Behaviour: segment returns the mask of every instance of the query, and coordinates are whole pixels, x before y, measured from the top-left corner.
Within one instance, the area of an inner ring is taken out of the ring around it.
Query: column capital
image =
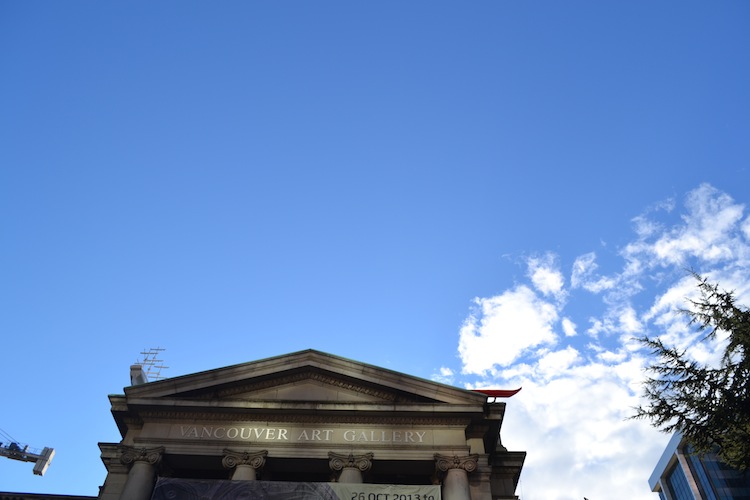
[[[255,452],[243,451],[238,451],[227,449],[223,449],[224,456],[222,460],[222,464],[225,468],[230,469],[237,467],[239,465],[249,466],[256,470],[261,468],[264,466],[266,457],[268,454],[268,450],[263,450]]]
[[[473,471],[477,468],[479,455],[476,454],[463,456],[459,456],[455,455],[451,456],[438,454],[437,453],[433,455],[436,462],[436,467],[440,472],[445,472],[451,469],[460,469],[469,473]]]
[[[347,455],[333,452],[329,452],[329,465],[332,470],[336,471],[340,471],[346,468],[355,468],[362,472],[368,471],[371,467],[374,454],[371,452],[359,455],[354,455],[351,453]]]
[[[140,462],[150,465],[156,465],[161,461],[162,455],[165,451],[165,447],[146,448],[144,447],[133,447],[120,444],[119,449],[121,453],[120,460],[124,465],[131,465],[135,463]]]

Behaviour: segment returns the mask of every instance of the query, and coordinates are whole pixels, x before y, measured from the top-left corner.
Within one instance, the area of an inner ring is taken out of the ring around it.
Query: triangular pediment
[[[278,386],[255,392],[240,394],[236,397],[240,399],[254,399],[284,401],[314,401],[347,402],[353,401],[362,402],[383,402],[383,400],[374,395],[355,390],[345,389],[314,380],[307,380]]]
[[[147,399],[158,398],[189,400],[236,401],[267,401],[284,402],[289,401],[339,403],[420,403],[475,404],[484,402],[484,396],[472,392],[313,350],[308,350],[286,355],[155,382],[125,388],[127,398]]]
[[[332,402],[365,402],[369,403],[384,402],[391,402],[398,399],[404,400],[405,395],[400,395],[392,391],[384,391],[380,388],[345,380],[324,372],[306,370],[270,380],[263,383],[250,383],[231,390],[219,391],[218,399],[226,398],[255,401],[309,401]]]

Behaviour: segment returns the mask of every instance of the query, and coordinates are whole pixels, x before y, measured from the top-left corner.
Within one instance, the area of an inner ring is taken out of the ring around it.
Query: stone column
[[[349,455],[338,454],[333,452],[329,452],[329,465],[332,470],[337,472],[340,471],[338,482],[343,483],[363,483],[363,473],[371,468],[374,453],[368,453],[360,455],[354,455],[350,453]]]
[[[458,456],[450,456],[435,454],[436,467],[439,472],[445,474],[442,483],[442,500],[471,500],[468,477],[468,474],[477,469],[478,455]]]
[[[231,480],[256,480],[257,476],[256,471],[264,466],[268,451],[264,450],[256,452],[239,451],[235,451],[228,449],[223,449],[224,457],[222,461],[223,466],[228,469],[234,469]]]
[[[162,455],[165,450],[165,447],[151,448],[136,448],[122,445],[120,448],[122,453],[120,460],[123,464],[130,467],[127,479],[123,488],[120,498],[124,500],[147,500],[151,499],[156,473],[156,465],[161,461]]]

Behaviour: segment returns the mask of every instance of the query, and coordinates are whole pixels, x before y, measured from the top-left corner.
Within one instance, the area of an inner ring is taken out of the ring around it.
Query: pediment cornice
[[[250,381],[233,387],[221,389],[212,394],[207,394],[199,399],[209,399],[213,397],[220,399],[234,399],[244,394],[250,396],[253,392],[257,392],[274,387],[288,385],[304,381],[314,381],[335,388],[355,393],[366,395],[385,402],[417,401],[426,402],[428,398],[419,398],[415,395],[403,394],[398,394],[392,391],[387,391],[377,387],[363,384],[324,373],[310,370],[261,381]]]
[[[124,388],[127,399],[159,398],[205,400],[239,399],[246,400],[254,399],[253,393],[264,393],[276,387],[291,386],[296,383],[307,382],[329,387],[333,390],[351,394],[358,400],[366,399],[391,403],[410,402],[460,404],[482,404],[487,400],[484,395],[359,362],[312,350],[308,350],[277,357]]]

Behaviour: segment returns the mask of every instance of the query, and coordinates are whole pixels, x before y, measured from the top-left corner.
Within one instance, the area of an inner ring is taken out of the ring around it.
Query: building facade
[[[700,455],[691,453],[689,447],[678,432],[670,440],[649,480],[649,485],[653,492],[658,492],[661,500],[750,500],[750,471],[742,472],[732,469],[721,462],[715,453]]]
[[[103,500],[191,499],[196,498],[242,498],[392,500],[517,500],[515,491],[526,453],[505,450],[499,437],[506,405],[496,396],[510,396],[512,392],[464,390],[312,350],[306,351],[144,384],[138,371],[131,374],[136,384],[126,388],[123,395],[110,396],[113,415],[123,439],[117,443],[100,443],[101,456],[108,473],[99,497]]]

